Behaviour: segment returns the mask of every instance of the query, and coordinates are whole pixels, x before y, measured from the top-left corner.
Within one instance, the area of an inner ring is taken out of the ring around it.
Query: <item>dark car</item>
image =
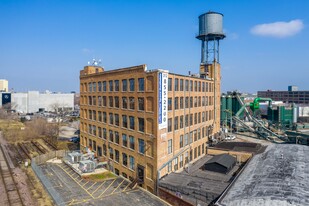
[[[69,139],[70,142],[79,143],[80,141],[80,137],[73,137]]]

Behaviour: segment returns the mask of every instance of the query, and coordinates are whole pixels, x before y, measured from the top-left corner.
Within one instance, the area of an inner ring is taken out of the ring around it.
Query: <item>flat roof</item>
[[[309,157],[309,147],[301,145],[281,144],[274,144],[269,146],[268,146],[264,152],[253,157],[243,171],[228,190],[220,197],[216,204],[217,205],[247,205],[254,206],[263,205],[267,206],[274,205],[309,205]]]
[[[205,163],[213,157],[208,155],[204,156],[195,162],[189,164],[189,168],[187,168],[180,172],[174,173],[176,172],[171,173],[164,177],[159,180],[159,186],[164,189],[166,189],[173,193],[178,192],[182,195],[184,200],[191,203],[195,205],[197,202],[201,205],[208,205],[217,198],[218,198],[230,183],[230,180],[235,172],[239,169],[239,165],[236,165],[226,174],[219,173],[200,169]],[[196,195],[201,198],[195,198]]]

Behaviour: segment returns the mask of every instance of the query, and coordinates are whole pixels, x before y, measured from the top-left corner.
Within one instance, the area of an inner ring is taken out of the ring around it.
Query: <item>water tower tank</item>
[[[199,16],[199,33],[197,37],[198,39],[202,40],[206,40],[223,39],[225,36],[223,32],[223,14],[215,12],[208,12]]]

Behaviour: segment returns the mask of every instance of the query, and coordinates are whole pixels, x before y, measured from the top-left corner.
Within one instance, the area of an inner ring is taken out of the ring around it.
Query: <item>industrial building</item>
[[[8,86],[8,80],[2,79],[0,79],[0,92],[8,92],[9,91]]]
[[[274,91],[270,90],[264,91],[258,91],[258,97],[269,98],[270,98],[275,101],[282,101],[286,103],[306,104],[309,104],[309,91],[298,91],[298,88],[295,86],[289,86],[288,89],[288,91]]]
[[[74,109],[74,94],[68,93],[53,93],[49,92],[41,93],[38,91],[29,91],[25,93],[1,93],[0,98],[1,107],[6,104],[10,104],[10,109],[15,111],[19,113],[33,113],[41,111],[50,111],[54,112],[56,110],[54,109],[70,111]]]
[[[223,15],[215,12],[209,12],[199,17],[200,27],[198,38],[202,41],[202,57],[199,74],[193,75],[184,75],[171,73],[167,70],[147,70],[147,65],[142,65],[107,71],[96,64],[86,66],[80,72],[80,110],[81,148],[91,149],[99,158],[109,163],[109,168],[117,174],[129,179],[152,192],[156,192],[158,178],[181,169],[188,163],[196,160],[205,154],[208,138],[218,135],[220,127],[220,82],[219,41],[225,37],[223,33],[222,22]],[[214,43],[215,47],[207,46]]]

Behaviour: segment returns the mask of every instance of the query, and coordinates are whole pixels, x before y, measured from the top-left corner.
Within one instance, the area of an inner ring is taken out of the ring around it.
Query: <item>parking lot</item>
[[[120,177],[113,178],[98,182],[90,181],[82,178],[76,173],[70,167],[63,163],[59,164],[47,163],[39,166],[45,176],[51,183],[53,188],[55,188],[57,192],[59,197],[62,198],[61,205],[168,205],[159,199],[155,196],[139,188],[131,189],[129,186],[130,182],[127,180]]]

